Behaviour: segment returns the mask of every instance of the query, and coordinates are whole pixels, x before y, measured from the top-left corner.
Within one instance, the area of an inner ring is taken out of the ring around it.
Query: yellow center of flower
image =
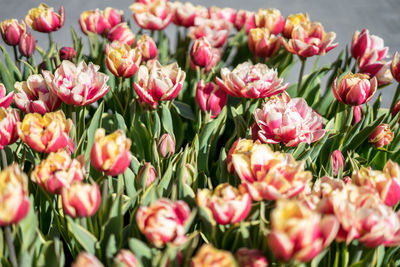
[[[33,8],[29,10],[28,15],[33,21],[41,16],[47,16],[49,11],[52,11],[52,8],[49,8],[46,4],[42,3],[36,8]]]

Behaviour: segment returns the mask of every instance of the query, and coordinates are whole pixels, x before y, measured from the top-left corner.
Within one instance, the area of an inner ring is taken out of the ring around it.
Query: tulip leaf
[[[164,130],[173,136],[174,136],[173,123],[171,113],[169,107],[166,105],[168,104],[163,103],[161,107],[161,119]]]
[[[152,258],[152,252],[150,248],[142,241],[138,239],[134,238],[130,238],[132,239],[129,239],[128,244],[130,249],[134,254],[137,259],[141,262],[142,266],[152,266],[149,264]]]
[[[97,241],[96,237],[91,234],[91,233],[81,226],[73,221],[70,217],[67,217],[68,225],[68,229],[70,233],[71,234],[72,234],[77,241],[87,252],[93,254],[93,256],[96,252],[96,247]]]
[[[162,197],[168,197],[173,183],[171,183],[171,181],[173,170],[173,166],[172,162],[170,162],[167,169],[164,174],[159,183],[157,187],[158,194]]]
[[[95,133],[98,128],[101,128],[102,122],[102,116],[104,109],[104,102],[101,102],[101,103],[94,114],[91,121],[87,131],[87,136],[88,138],[85,153],[85,161],[88,161],[92,147],[93,146]]]
[[[13,76],[16,81],[22,81],[22,75],[19,69],[14,62],[10,57],[7,51],[4,47],[5,46],[0,45],[4,58],[5,63],[8,69]]]
[[[126,192],[129,197],[133,197],[136,193],[135,182],[135,175],[130,168],[127,168],[123,175],[124,176],[125,184],[125,188]]]
[[[188,104],[178,101],[175,100],[173,103],[173,107],[174,107],[178,114],[184,118],[194,121],[196,120],[195,116],[191,108]]]
[[[0,62],[0,73],[2,80],[1,80],[4,85],[6,88],[7,93],[14,91],[14,85],[15,81],[13,77],[11,75],[8,69],[8,67],[7,69],[1,61]]]
[[[38,224],[37,217],[34,211],[34,199],[32,195],[30,198],[30,206],[29,211],[25,218],[23,220],[22,219],[18,225],[21,232],[22,240],[23,240],[21,249],[24,250],[29,250],[34,243],[38,240],[37,235],[37,230]]]

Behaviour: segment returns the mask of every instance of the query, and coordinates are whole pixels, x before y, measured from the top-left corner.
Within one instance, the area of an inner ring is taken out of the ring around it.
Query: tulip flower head
[[[4,149],[4,147],[12,144],[18,139],[17,124],[19,121],[19,116],[17,110],[15,109],[10,108],[6,109],[2,107],[0,107],[0,149]]]
[[[384,40],[376,35],[370,35],[368,29],[364,29],[361,31],[356,31],[353,36],[352,40],[351,49],[351,53],[353,57],[358,60],[359,67],[362,68],[371,63],[379,61],[383,59],[387,56],[388,51],[388,47],[384,47]]]
[[[194,41],[190,51],[191,62],[195,65],[201,67],[199,68],[203,68],[207,66],[211,63],[213,56],[213,48],[206,38],[203,37]]]
[[[169,25],[173,18],[173,14],[171,11],[170,7],[166,1],[162,0],[156,0],[149,3],[145,4],[138,2],[131,5],[130,8],[133,14],[134,21],[143,29],[154,30],[162,30]]]
[[[8,94],[6,94],[7,92],[5,87],[4,84],[0,83],[0,107],[4,108],[8,108],[11,104],[13,99],[14,93],[15,92],[11,92]]]
[[[63,208],[64,212],[68,215],[74,218],[81,217],[88,217],[92,216],[97,212],[100,202],[100,192],[99,188],[97,184],[86,184],[78,181],[74,181],[76,182],[71,183],[69,187],[63,187],[61,192]]]
[[[167,133],[164,133],[159,139],[157,143],[158,150],[160,154],[163,158],[167,158],[170,157],[175,154],[175,142],[174,138],[171,134]]]
[[[210,6],[208,9],[208,17],[211,19],[221,19],[226,21],[232,24],[234,24],[236,20],[236,10],[232,8],[226,7],[228,8],[221,8],[214,6]]]
[[[244,267],[266,267],[268,266],[268,262],[266,257],[264,256],[263,255],[261,251],[254,249],[240,248],[236,253],[235,255],[237,260],[238,260],[239,266]]]
[[[267,28],[270,33],[276,35],[277,35],[283,31],[284,25],[284,21],[283,17],[278,9],[270,8],[268,9],[259,9],[257,13],[255,15],[255,22],[256,28]]]
[[[21,23],[18,23],[18,20],[14,19],[8,19],[10,20],[5,20],[0,23],[0,29],[1,35],[5,43],[11,46],[15,46],[19,44],[21,36],[26,32],[26,25],[23,20]]]
[[[285,21],[283,32],[282,31],[283,36],[287,38],[291,38],[293,30],[296,26],[301,24],[304,23],[308,23],[310,22],[309,17],[307,13],[299,13],[295,14],[288,15]]]
[[[234,24],[237,30],[239,31],[243,28],[245,29],[246,33],[249,33],[250,30],[254,28],[256,28],[255,23],[255,13],[251,11],[243,10],[238,10],[236,14],[236,19]]]
[[[195,25],[195,18],[198,17],[206,18],[208,15],[208,9],[202,6],[196,6],[189,2],[187,2],[183,3],[178,1],[173,1],[175,2],[169,3],[171,10],[173,14],[173,22],[178,26],[182,26],[187,28]]]
[[[271,34],[267,28],[256,28],[250,30],[248,36],[248,42],[249,48],[254,55],[258,57],[265,58],[269,58],[277,53],[281,45],[281,38],[274,35],[275,34]]]
[[[217,249],[210,244],[203,244],[200,248],[196,254],[191,261],[191,267],[206,267],[210,266],[227,267],[231,267],[236,265],[235,260],[232,254],[228,251],[221,250]]]
[[[392,61],[391,62],[391,66],[390,70],[393,77],[397,82],[400,82],[400,57],[398,52],[396,52],[393,57]]]
[[[66,60],[72,61],[76,56],[76,52],[74,48],[72,47],[67,47],[65,46],[60,49],[59,54],[61,61]]]
[[[103,16],[108,23],[110,27],[110,29],[119,24],[123,22],[124,22],[124,15],[122,10],[118,10],[110,7],[106,7],[103,12]]]
[[[394,133],[391,130],[389,125],[387,124],[380,124],[375,128],[373,132],[369,135],[368,140],[373,146],[378,147],[382,147],[387,145],[392,141],[394,137]]]
[[[141,62],[141,51],[137,48],[132,49],[129,45],[115,41],[108,45],[107,44],[106,51],[106,64],[108,69],[112,73],[117,77],[129,78],[133,76],[136,72]]]
[[[114,261],[118,266],[131,267],[137,267],[138,265],[135,255],[130,251],[126,249],[121,249],[116,256],[114,260]]]
[[[206,83],[202,80],[200,80],[197,87],[196,94],[196,102],[199,106],[203,112],[211,112],[211,118],[216,118],[222,109],[226,104],[228,99],[228,95],[221,87],[216,84],[212,82]]]
[[[154,167],[151,163],[147,162],[145,162],[143,167],[140,170],[137,176],[140,184],[144,185],[144,187],[148,187],[149,186],[156,181],[157,177],[157,175],[156,171]]]
[[[339,169],[342,173],[343,172],[344,164],[344,159],[343,155],[340,150],[336,150],[332,152],[329,157],[331,161],[333,173],[334,176],[337,176],[339,172]]]
[[[29,210],[30,204],[28,193],[28,178],[25,173],[23,173],[18,165],[14,163],[0,172],[0,227],[5,226],[17,223],[24,218],[27,214]]]
[[[19,44],[19,50],[22,55],[28,58],[31,57],[34,52],[36,48],[36,40],[32,34],[28,33],[25,33],[21,35],[21,36]]]
[[[71,267],[104,267],[104,266],[95,256],[90,254],[86,252],[81,252],[77,257],[73,263],[72,263]]]
[[[145,34],[138,39],[136,43],[136,47],[140,49],[142,55],[142,59],[143,61],[147,61],[153,59],[157,57],[157,53],[158,53],[156,44],[152,38]]]
[[[231,27],[231,23],[221,19],[212,19],[197,17],[195,20],[195,25],[189,29],[189,36],[194,40],[204,37],[208,40],[213,47],[218,48],[222,47],[226,43]]]
[[[59,13],[56,13],[52,7],[48,7],[46,4],[42,3],[36,8],[31,8],[25,18],[25,21],[29,27],[38,32],[47,33],[51,32],[56,31],[61,28],[64,24],[65,19],[64,8],[62,5],[60,6]]]
[[[106,19],[103,15],[102,11],[98,9],[94,10],[89,10],[82,12],[79,18],[79,21],[82,32],[86,34],[92,33],[102,35],[109,31],[111,27]]]
[[[123,22],[123,23],[118,24],[112,28],[111,29],[108,34],[107,37],[110,42],[117,41],[126,44],[130,46],[134,43],[135,39],[135,35],[132,31],[127,24],[128,23]]]

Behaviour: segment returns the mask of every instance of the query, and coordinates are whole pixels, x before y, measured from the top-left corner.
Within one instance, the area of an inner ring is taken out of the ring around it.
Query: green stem
[[[1,155],[2,168],[3,170],[8,166],[6,154],[4,150],[5,149],[1,149],[0,151]]]
[[[106,175],[105,178],[103,182],[102,197],[101,201],[101,205],[103,210],[105,209],[105,206],[108,194],[108,178]]]
[[[300,57],[301,63],[301,67],[299,76],[298,81],[298,93],[299,91],[299,94],[302,89],[302,81],[304,73],[306,62],[306,58]]]
[[[392,110],[394,106],[400,95],[400,83],[399,83],[395,92],[390,108],[390,112]]]
[[[17,47],[15,46],[13,46],[13,49],[15,61],[17,65],[18,69],[20,69],[20,63],[18,55]]]
[[[112,87],[110,85],[110,89],[119,106],[121,110],[122,113],[124,110],[124,108],[118,97]]]
[[[48,34],[49,44],[49,49],[53,43],[53,39],[52,34],[50,31]]]
[[[18,265],[14,247],[12,235],[11,231],[11,227],[10,226],[6,226],[5,228],[5,232],[8,249],[9,253],[9,257],[11,261],[13,267],[17,267]]]

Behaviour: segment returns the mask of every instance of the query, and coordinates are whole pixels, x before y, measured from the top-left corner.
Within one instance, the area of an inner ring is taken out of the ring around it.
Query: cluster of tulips
[[[122,10],[110,8],[83,11],[78,20],[83,36],[71,29],[73,47],[59,46],[51,33],[63,29],[66,11],[62,5],[58,12],[44,3],[29,10],[24,20],[11,19],[0,22],[0,31],[5,44],[13,48],[14,61],[5,48],[1,46],[0,75],[0,262],[6,266],[164,266],[230,266],[253,267],[310,264],[314,266],[396,266],[400,258],[400,125],[400,85],[388,105],[377,93],[391,83],[400,83],[400,55],[396,52],[391,60],[383,40],[366,29],[354,32],[349,51],[345,48],[331,65],[319,66],[317,59],[311,71],[306,73],[306,62],[324,55],[337,47],[334,32],[326,32],[320,22],[312,21],[306,12],[283,17],[279,10],[270,8],[253,11],[201,6],[165,0],[137,0],[129,7],[140,32],[134,33]],[[298,83],[289,84],[285,78],[297,62],[301,65]],[[176,47],[171,47],[164,29],[172,23],[176,25]],[[39,47],[28,28],[49,39],[49,47]],[[89,53],[84,55],[84,42],[89,42]],[[320,80],[327,80],[325,89]]]

